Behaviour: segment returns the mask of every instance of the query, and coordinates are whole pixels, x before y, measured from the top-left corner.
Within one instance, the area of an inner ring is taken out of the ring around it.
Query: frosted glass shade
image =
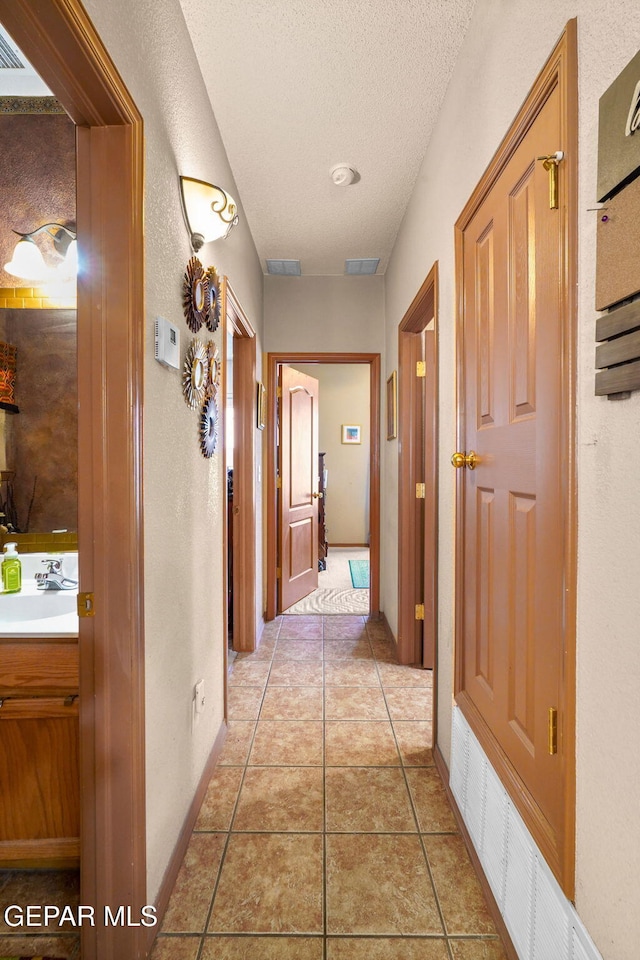
[[[212,184],[186,177],[180,177],[181,191],[185,217],[191,236],[192,247],[197,251],[204,243],[227,237],[231,229],[238,221],[237,206],[233,198],[222,189]]]
[[[14,250],[12,260],[4,265],[4,270],[8,273],[21,279],[44,280],[48,278],[50,272],[37,245],[32,240],[24,238],[19,241]]]

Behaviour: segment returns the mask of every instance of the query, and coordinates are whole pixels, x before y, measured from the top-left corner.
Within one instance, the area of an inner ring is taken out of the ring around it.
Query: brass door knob
[[[464,467],[473,471],[479,462],[479,458],[473,450],[467,455],[461,452],[456,452],[452,455],[451,460],[452,465],[457,469]]]
[[[319,493],[315,492],[313,493],[312,494],[312,498],[316,499],[323,498],[323,493]]]

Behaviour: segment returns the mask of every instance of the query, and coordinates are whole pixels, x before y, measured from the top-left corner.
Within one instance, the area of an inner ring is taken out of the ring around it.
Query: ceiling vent
[[[0,33],[0,69],[25,69],[25,65],[19,58],[16,52],[9,44],[3,35]]]
[[[287,276],[301,276],[301,264],[299,260],[266,259],[267,271],[268,275]]]
[[[349,259],[345,260],[345,274],[350,275],[375,275],[381,258],[366,258],[364,259]]]

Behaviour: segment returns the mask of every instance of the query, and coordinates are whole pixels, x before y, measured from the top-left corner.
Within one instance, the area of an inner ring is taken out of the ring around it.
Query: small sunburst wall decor
[[[221,313],[222,304],[221,285],[221,280],[214,266],[210,266],[207,271],[209,310],[208,316],[205,320],[207,328],[210,332],[215,332],[219,324]]]
[[[195,409],[201,405],[206,396],[209,373],[209,359],[207,347],[200,339],[194,338],[188,347],[184,363],[182,378],[183,395],[190,408]]]
[[[189,260],[183,279],[183,308],[187,324],[192,332],[197,333],[200,329],[203,323],[208,323],[210,308],[209,279],[198,257],[193,257]]]
[[[218,410],[216,398],[212,396],[206,400],[202,409],[200,420],[200,434],[201,452],[205,458],[210,458],[215,451],[217,445],[218,427]]]

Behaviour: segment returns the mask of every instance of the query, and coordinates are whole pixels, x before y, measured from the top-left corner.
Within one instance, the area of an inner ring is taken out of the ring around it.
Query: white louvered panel
[[[461,711],[456,708],[453,712],[452,737],[452,751],[450,777],[450,785],[460,811],[465,816],[465,797],[468,755],[468,742],[470,734],[470,729],[464,720]]]
[[[535,865],[534,914],[532,936],[532,960],[555,960],[559,957],[569,957],[569,918],[565,907],[562,902],[564,898],[556,882],[545,863],[536,856]]]
[[[519,956],[524,960],[530,960],[529,950],[534,888],[534,862],[532,841],[515,809],[510,806],[508,811],[506,881],[504,909],[504,918]]]
[[[507,794],[491,766],[487,764],[486,798],[485,803],[485,824],[483,834],[482,865],[499,908],[502,913],[504,906],[506,879],[506,862],[507,804]]]
[[[486,786],[486,769],[488,764],[476,741],[472,733],[469,738],[469,749],[467,769],[467,787],[465,793],[466,800],[465,819],[466,824],[478,854],[482,859],[483,833]]]
[[[458,708],[454,708],[452,728],[451,786],[499,908],[507,926],[520,960],[603,960],[572,905],[564,896],[498,777]],[[481,809],[481,828],[478,830],[478,809]]]

